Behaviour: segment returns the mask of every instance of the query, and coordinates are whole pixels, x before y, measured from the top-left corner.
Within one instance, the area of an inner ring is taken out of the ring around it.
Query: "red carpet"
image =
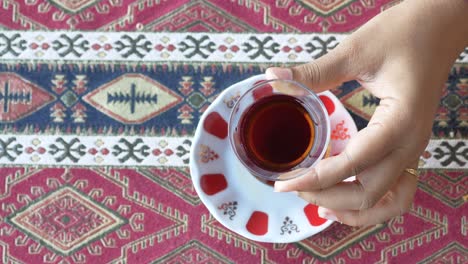
[[[468,48],[460,55],[449,76],[434,124],[432,139],[420,161],[421,174],[418,192],[410,212],[381,225],[364,228],[354,228],[336,223],[319,235],[293,244],[270,244],[253,242],[229,231],[212,218],[193,188],[188,167],[191,139],[201,114],[223,89],[238,81],[263,72],[268,65],[303,63],[319,57],[335,47],[344,37],[374,16],[400,1],[356,0],[194,0],[3,0],[0,5],[0,263],[326,263],[468,263],[467,169],[468,157]],[[351,81],[333,90],[352,115],[359,129],[365,126],[379,100]]]

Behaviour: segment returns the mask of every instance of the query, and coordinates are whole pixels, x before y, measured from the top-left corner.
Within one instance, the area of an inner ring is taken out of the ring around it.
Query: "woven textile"
[[[192,186],[188,164],[194,129],[204,111],[223,89],[236,82],[261,73],[270,65],[292,65],[316,59],[332,49],[351,32],[371,18],[400,1],[355,0],[88,0],[2,0],[0,6],[0,263],[468,263],[467,167],[468,155],[468,49],[461,53],[447,80],[434,123],[432,139],[420,160],[421,173],[418,191],[410,212],[377,226],[357,228],[335,223],[319,235],[292,244],[270,244],[251,241],[227,230],[215,220],[201,202]],[[350,112],[359,129],[364,127],[380,101],[354,82],[348,82],[332,91]]]

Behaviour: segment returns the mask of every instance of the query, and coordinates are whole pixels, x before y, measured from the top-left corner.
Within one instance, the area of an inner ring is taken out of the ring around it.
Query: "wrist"
[[[404,13],[407,17],[406,21],[411,29],[413,41],[419,42],[419,47],[429,46],[433,53],[428,55],[435,57],[442,65],[451,66],[459,55],[468,44],[468,24],[466,21],[468,14],[468,0],[410,0],[402,3],[400,12]]]
[[[410,0],[403,2],[410,11],[409,13],[414,16],[420,16],[425,22],[426,26],[438,27],[442,36],[447,35],[454,35],[458,36],[457,43],[463,47],[468,46],[468,25],[467,21],[468,13],[468,0]]]

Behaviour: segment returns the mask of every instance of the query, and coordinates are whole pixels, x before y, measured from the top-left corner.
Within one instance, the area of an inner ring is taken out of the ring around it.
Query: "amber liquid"
[[[242,116],[240,126],[241,141],[247,153],[248,158],[259,167],[269,171],[282,172],[289,170],[305,159],[311,150],[314,140],[314,124],[312,119],[308,112],[298,100],[291,96],[285,95],[274,95],[268,97],[262,98],[253,104]]]

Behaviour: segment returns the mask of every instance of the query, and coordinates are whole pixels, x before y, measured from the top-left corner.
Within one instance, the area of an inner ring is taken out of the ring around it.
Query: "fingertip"
[[[326,218],[324,217],[327,212],[331,210],[328,209],[320,206],[318,208],[318,215],[323,218]]]
[[[277,192],[285,192],[300,191],[304,191],[298,187],[301,185],[301,179],[297,178],[294,179],[288,180],[280,180],[275,182],[274,187],[274,191]]]
[[[274,185],[274,192],[286,192],[291,191],[287,183],[286,183],[282,181],[276,181]]]
[[[332,210],[322,207],[318,207],[318,213],[319,217],[330,220],[334,221],[338,221],[338,219],[336,215]]]
[[[275,67],[270,67],[272,68],[268,68],[265,73],[265,77],[267,80],[276,79],[288,80],[292,80],[292,73],[291,69],[287,68]]]
[[[267,80],[276,79],[277,79],[277,77],[274,72],[274,69],[276,68],[269,68],[267,69],[266,69],[265,73],[265,77]]]

